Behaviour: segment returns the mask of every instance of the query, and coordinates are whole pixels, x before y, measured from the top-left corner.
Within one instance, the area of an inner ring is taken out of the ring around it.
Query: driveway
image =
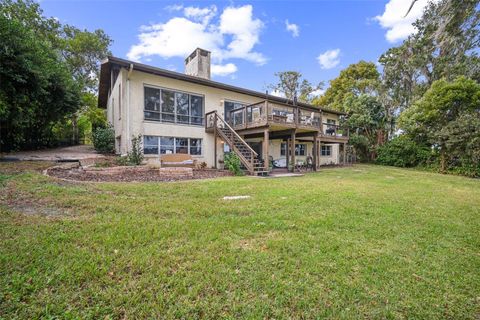
[[[100,158],[104,158],[103,154],[98,154],[93,148],[93,146],[87,145],[77,145],[79,146],[74,146],[50,149],[37,150],[31,151],[23,151],[0,155],[0,161],[61,161],[72,161],[79,160]]]

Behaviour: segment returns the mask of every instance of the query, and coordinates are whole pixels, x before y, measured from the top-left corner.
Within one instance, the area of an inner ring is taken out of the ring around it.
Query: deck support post
[[[346,163],[346,143],[343,143],[343,164],[345,167]]]
[[[215,113],[214,118],[214,168],[217,169],[217,116]]]
[[[312,165],[313,167],[313,171],[317,171],[317,167],[318,151],[318,132],[315,132],[313,135],[313,161]]]
[[[290,147],[290,141],[289,139],[285,139],[286,143],[286,148],[285,152],[286,158],[286,167],[288,171],[289,165],[289,161],[290,153],[289,155]]]
[[[321,165],[321,152],[322,144],[321,140],[319,140],[318,145],[319,152],[318,153],[319,157],[318,155],[318,167],[322,166]]]
[[[295,146],[296,134],[296,130],[294,129],[291,134],[291,156],[292,168],[292,172],[296,171],[295,170],[296,162],[295,157],[295,153],[296,149]]]
[[[264,166],[265,170],[268,171],[269,169],[269,130],[268,128],[264,130],[263,147],[262,154],[263,152],[263,156]]]

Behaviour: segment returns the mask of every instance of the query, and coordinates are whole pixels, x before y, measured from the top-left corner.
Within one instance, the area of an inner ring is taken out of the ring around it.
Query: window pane
[[[158,146],[144,146],[144,154],[158,154]]]
[[[188,123],[189,121],[189,116],[188,118],[189,112],[189,96],[188,94],[180,93],[175,93],[176,106],[177,110],[177,122],[184,123]]]
[[[281,143],[281,147],[280,154],[281,156],[285,156],[286,154],[286,143]]]
[[[176,148],[176,153],[188,154],[188,139],[186,138],[175,138]]]
[[[160,119],[160,113],[156,112],[154,112],[144,111],[144,118],[147,120],[152,120],[159,121]]]
[[[174,122],[175,118],[174,114],[175,110],[175,93],[171,91],[164,90],[163,89],[161,93],[162,99],[162,121]]]
[[[158,146],[158,137],[154,136],[144,136],[144,145],[147,146]]]
[[[203,97],[191,95],[191,116],[198,117],[203,117]]]
[[[170,154],[174,153],[174,138],[170,137],[161,137],[160,140],[160,153],[163,154]]]
[[[190,154],[193,155],[201,155],[201,147],[202,139],[190,139]]]
[[[146,87],[144,89],[144,108],[145,110],[154,111],[160,111],[160,90],[158,89]]]
[[[234,109],[234,104],[233,102],[225,101],[224,104],[224,118],[227,122],[230,121],[230,111]]]
[[[158,154],[158,137],[152,136],[144,136],[144,154]]]

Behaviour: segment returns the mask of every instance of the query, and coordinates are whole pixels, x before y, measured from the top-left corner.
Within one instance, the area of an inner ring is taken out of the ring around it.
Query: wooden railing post
[[[215,111],[214,116],[214,166],[216,170],[217,168],[217,114]]]

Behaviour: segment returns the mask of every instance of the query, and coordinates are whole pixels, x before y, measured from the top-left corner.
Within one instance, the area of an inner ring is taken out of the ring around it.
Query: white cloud
[[[225,50],[223,56],[226,58],[242,58],[256,63],[260,65],[266,63],[266,58],[260,53],[252,51],[254,47],[259,41],[260,32],[264,25],[260,19],[253,19],[253,7],[250,5],[246,5],[241,7],[226,7],[220,18],[219,32],[223,35],[232,35],[232,41],[227,46],[228,50]]]
[[[318,89],[313,91],[309,94],[313,97],[317,97],[322,95],[326,92],[325,91],[324,89]]]
[[[232,63],[228,63],[224,65],[211,64],[211,74],[214,75],[221,76],[225,76],[230,75],[234,73],[238,70],[236,65]]]
[[[179,11],[183,9],[183,5],[179,4],[175,4],[173,5],[169,5],[164,8],[166,10],[170,12],[177,11]]]
[[[203,23],[204,24],[208,24],[212,18],[216,15],[217,11],[217,7],[213,4],[212,6],[204,8],[194,7],[185,7],[184,9],[184,13],[185,17],[190,18],[195,21],[198,21]]]
[[[382,15],[379,15],[373,18],[380,24],[382,28],[387,29],[385,37],[391,44],[407,38],[411,34],[415,32],[415,27],[411,24],[422,16],[424,8],[428,5],[429,0],[417,0],[409,13],[405,18],[405,16],[412,2],[409,0],[391,0],[385,5],[385,9]],[[438,2],[440,0],[431,0],[434,2]]]
[[[279,89],[274,89],[276,90],[273,90],[270,94],[273,96],[285,98],[285,96],[284,92],[277,90]]]
[[[213,6],[203,8],[193,7],[183,7],[183,17],[174,17],[164,23],[159,23],[141,27],[137,44],[131,46],[127,55],[129,59],[137,61],[156,55],[166,58],[177,57],[185,57],[198,47],[211,51],[214,64],[220,64],[225,60],[234,58],[247,60],[260,65],[266,63],[266,59],[262,53],[254,51],[254,47],[260,42],[260,34],[264,25],[262,21],[253,17],[253,7],[249,5],[237,7],[226,7],[217,19],[217,8]],[[230,75],[235,66],[232,62],[220,67],[216,75],[221,75],[228,71]]]
[[[339,56],[340,54],[340,49],[335,49],[331,50],[328,50],[318,56],[317,59],[322,69],[329,69],[333,68],[339,64],[340,62]]]
[[[298,37],[299,35],[300,29],[298,25],[293,23],[289,23],[289,21],[287,20],[285,21],[286,29],[287,31],[292,33],[293,38],[294,37]]]

